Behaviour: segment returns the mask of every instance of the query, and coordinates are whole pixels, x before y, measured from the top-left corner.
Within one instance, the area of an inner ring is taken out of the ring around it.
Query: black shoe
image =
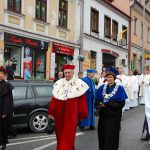
[[[5,150],[6,149],[6,145],[2,145],[2,146],[1,150]]]
[[[149,141],[150,137],[150,135],[146,135],[146,136],[139,139],[142,141]]]
[[[84,126],[80,126],[79,128],[81,131],[85,131],[85,127]]]

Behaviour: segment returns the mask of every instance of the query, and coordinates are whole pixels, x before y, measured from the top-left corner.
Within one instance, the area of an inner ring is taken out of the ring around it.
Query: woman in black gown
[[[110,72],[109,71],[106,75],[107,83],[101,86],[98,90],[96,96],[96,101],[95,106],[96,108],[99,112],[98,131],[99,146],[99,150],[118,150],[119,142],[119,138],[120,124],[122,113],[122,108],[124,107],[125,103],[125,99],[127,99],[127,96],[123,87],[119,85],[118,86],[115,82],[116,77],[114,73]]]

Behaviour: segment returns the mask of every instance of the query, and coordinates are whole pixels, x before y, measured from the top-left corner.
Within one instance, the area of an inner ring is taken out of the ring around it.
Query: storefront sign
[[[51,57],[50,70],[50,80],[54,80],[55,76],[55,53],[51,53]]]
[[[53,41],[52,50],[54,52],[68,55],[72,55],[73,57],[74,53],[74,49],[71,47],[67,45],[62,44],[54,42]]]
[[[48,42],[41,41],[37,40],[24,37],[12,34],[6,33],[4,33],[4,42],[7,44],[11,44],[23,46],[30,47],[43,50],[48,50]]]
[[[103,53],[107,53],[112,55],[116,57],[119,57],[119,54],[116,52],[111,50],[105,49],[101,49],[102,54]]]

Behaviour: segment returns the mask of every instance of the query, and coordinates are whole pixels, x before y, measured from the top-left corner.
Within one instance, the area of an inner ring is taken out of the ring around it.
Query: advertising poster
[[[24,79],[26,80],[31,78],[32,72],[32,52],[29,47],[25,47],[24,54],[23,65],[24,63]]]

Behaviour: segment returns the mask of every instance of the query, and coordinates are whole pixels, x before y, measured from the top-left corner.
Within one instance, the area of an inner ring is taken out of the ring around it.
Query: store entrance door
[[[67,63],[67,59],[66,55],[61,54],[57,54],[56,57],[56,65],[55,74],[55,78],[59,77],[58,76],[59,71],[62,71],[62,66]]]
[[[102,60],[103,58],[103,67],[107,69],[109,67],[114,66],[115,68],[115,57],[112,55],[107,53],[103,53]]]

